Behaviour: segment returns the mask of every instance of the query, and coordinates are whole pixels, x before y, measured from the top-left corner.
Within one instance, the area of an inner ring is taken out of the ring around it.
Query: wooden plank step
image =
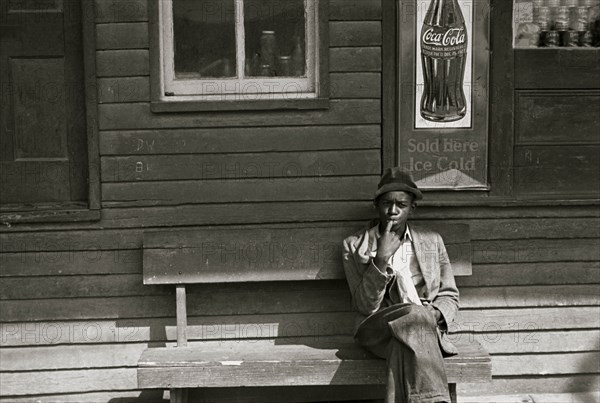
[[[458,402],[462,403],[480,403],[484,402],[505,403],[577,403],[596,402],[600,401],[600,391],[595,391],[593,392],[557,393],[523,394],[497,395],[463,396],[459,396]]]
[[[224,341],[217,346],[213,343],[194,347],[176,348],[153,348],[145,350],[138,363],[138,388],[222,387],[296,385],[378,385],[385,384],[385,361],[374,356],[358,346],[349,337],[345,342],[338,337],[330,339],[323,336],[306,345],[275,344],[262,348],[253,341]],[[460,354],[445,359],[449,382],[486,382],[491,380],[491,361],[488,353],[476,342],[457,344]]]

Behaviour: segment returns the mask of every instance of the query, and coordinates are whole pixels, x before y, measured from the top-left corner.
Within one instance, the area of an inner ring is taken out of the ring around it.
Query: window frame
[[[96,41],[95,8],[93,1],[81,1],[81,10],[82,44],[83,67],[85,106],[87,151],[88,155],[87,173],[88,183],[88,197],[87,202],[70,202],[42,204],[34,206],[13,207],[0,210],[0,223],[9,227],[13,224],[24,223],[60,223],[97,221],[101,219],[100,159],[99,151],[98,120],[96,84]]]
[[[316,0],[314,23],[314,43],[318,49],[314,50],[314,92],[310,94],[287,92],[276,93],[262,92],[251,96],[256,98],[252,100],[246,93],[227,96],[223,94],[210,96],[206,95],[165,95],[168,91],[164,54],[165,49],[163,31],[173,27],[164,25],[169,22],[165,17],[162,8],[171,6],[171,1],[149,0],[148,10],[149,16],[150,61],[151,107],[152,112],[222,111],[233,110],[309,109],[327,109],[329,105],[329,74],[328,59],[329,49],[328,26],[328,0]],[[230,80],[211,79],[212,82],[225,82]],[[264,82],[278,82],[275,77]],[[249,80],[255,82],[256,77]],[[313,30],[307,28],[307,33]],[[203,80],[189,80],[199,82]]]

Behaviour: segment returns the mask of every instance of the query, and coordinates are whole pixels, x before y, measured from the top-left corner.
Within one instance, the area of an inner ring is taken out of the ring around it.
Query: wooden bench
[[[333,226],[286,226],[251,228],[211,228],[149,232],[144,234],[143,269],[144,285],[172,284],[176,289],[177,347],[158,347],[145,350],[138,363],[138,387],[142,389],[171,389],[171,402],[187,401],[187,388],[200,388],[298,386],[362,386],[385,385],[385,361],[375,357],[353,343],[350,328],[341,335],[326,334],[304,339],[290,338],[283,334],[271,334],[265,339],[239,339],[203,340],[203,337],[192,337],[203,341],[188,344],[188,328],[186,306],[186,286],[191,284],[251,282],[337,280],[345,279],[341,263],[341,241],[361,226],[345,224]],[[491,380],[491,364],[489,355],[476,341],[456,343],[460,353],[445,360],[452,399],[456,402],[456,383],[485,382]],[[468,225],[441,225],[435,228],[444,238],[456,276],[471,275],[470,240]],[[350,311],[350,296],[348,291],[348,311]]]

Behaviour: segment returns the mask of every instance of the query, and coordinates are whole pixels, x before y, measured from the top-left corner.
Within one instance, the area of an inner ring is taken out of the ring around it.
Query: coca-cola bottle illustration
[[[423,23],[420,41],[424,86],[420,108],[421,116],[427,120],[437,122],[450,122],[458,120],[465,116],[467,108],[463,88],[464,74],[467,56],[467,47],[468,41],[464,18],[457,0],[431,0],[430,4]]]

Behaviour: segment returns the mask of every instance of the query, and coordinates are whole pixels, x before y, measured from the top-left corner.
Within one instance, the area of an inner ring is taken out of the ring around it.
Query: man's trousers
[[[355,341],[376,355],[387,360],[387,376],[386,403],[421,403],[450,402],[447,379],[443,359],[438,340],[436,319],[432,309],[423,306],[407,303],[401,303],[384,308],[370,316],[361,323],[355,334]]]

